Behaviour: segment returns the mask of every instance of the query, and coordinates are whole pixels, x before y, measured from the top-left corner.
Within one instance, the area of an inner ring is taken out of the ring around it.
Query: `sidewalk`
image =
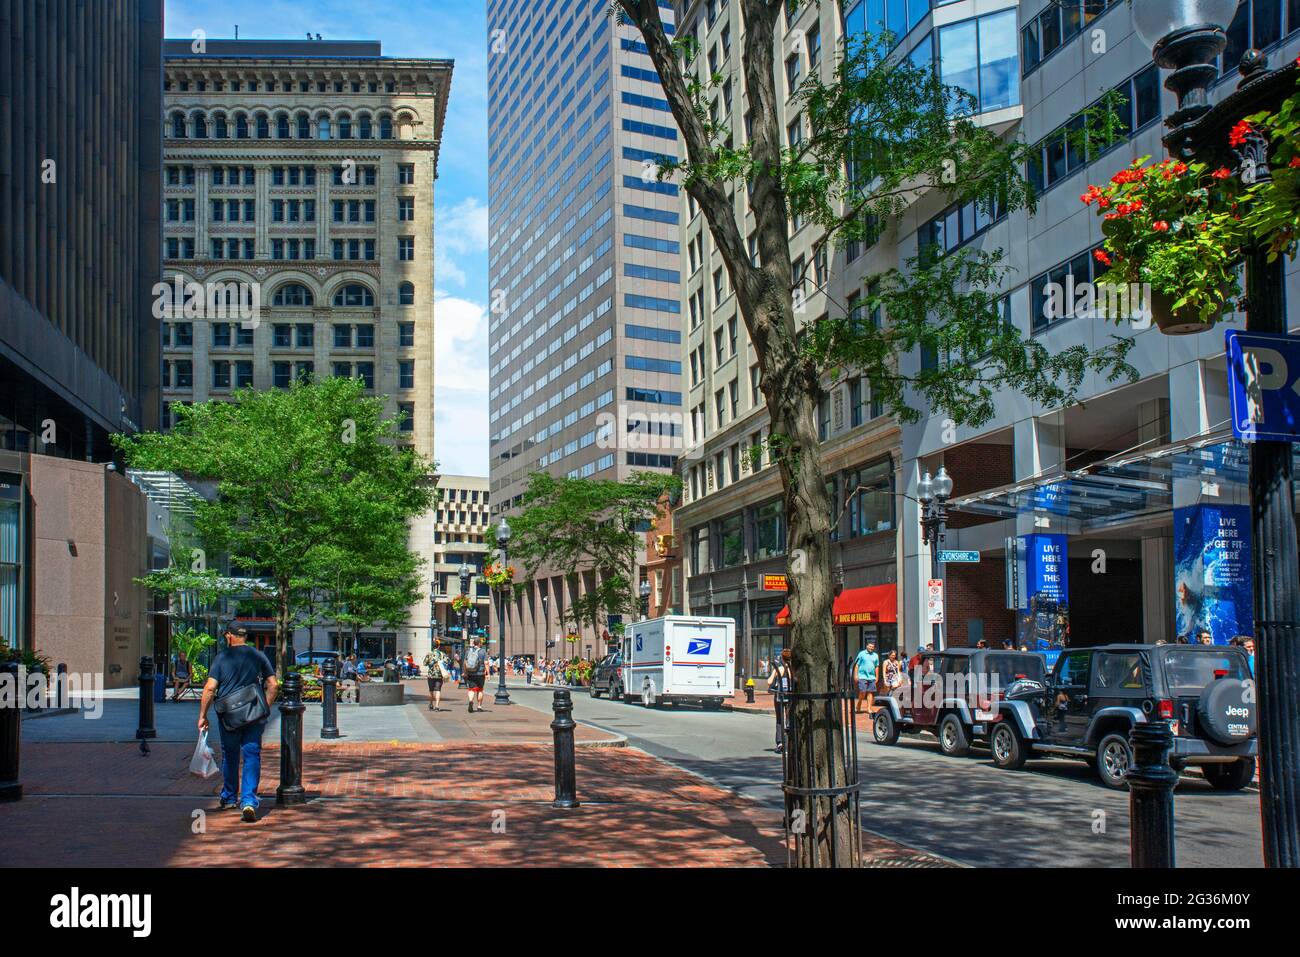
[[[89,721],[78,715],[44,719],[24,727],[21,780],[24,800],[0,806],[0,833],[40,835],[32,841],[10,841],[0,864],[11,867],[247,867],[247,866],[664,866],[664,867],[764,867],[785,866],[780,815],[635,748],[607,746],[627,742],[581,724],[576,735],[577,796],[582,806],[568,811],[552,809],[554,754],[550,744],[549,714],[520,704],[471,715],[460,709],[430,713],[425,699],[399,708],[357,708],[339,718],[356,738],[328,743],[305,733],[303,782],[309,802],[293,808],[277,808],[274,795],[279,775],[278,731],[263,738],[261,805],[257,822],[241,823],[238,813],[216,811],[219,776],[205,781],[188,774],[197,708],[190,702],[168,705],[167,729],[144,757],[126,736],[127,715]],[[867,861],[880,866],[942,866],[944,862],[871,835],[863,835]],[[409,725],[434,740],[361,740],[368,712],[403,712]]]

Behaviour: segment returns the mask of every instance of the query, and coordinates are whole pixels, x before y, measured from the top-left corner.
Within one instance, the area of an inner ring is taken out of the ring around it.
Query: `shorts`
[[[482,674],[467,674],[463,677],[468,690],[474,692],[479,692],[483,691],[485,683],[485,676]]]
[[[428,688],[429,692],[440,692],[442,687],[443,681],[442,677],[436,678],[429,677],[431,678],[427,678]]]
[[[875,693],[877,690],[877,682],[873,679],[858,679],[857,684],[859,693]]]

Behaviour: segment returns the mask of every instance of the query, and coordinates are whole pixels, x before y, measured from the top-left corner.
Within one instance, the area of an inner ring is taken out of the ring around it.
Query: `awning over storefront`
[[[834,599],[832,621],[834,625],[853,625],[897,622],[897,584],[887,584],[846,590]],[[777,615],[777,624],[783,626],[790,625],[790,611],[787,604]]]

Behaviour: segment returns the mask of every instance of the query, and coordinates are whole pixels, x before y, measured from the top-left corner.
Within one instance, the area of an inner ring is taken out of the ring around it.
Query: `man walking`
[[[264,697],[265,710],[256,701],[251,708],[262,715],[249,723],[227,727],[233,720],[224,706],[218,708],[222,758],[223,785],[220,796],[219,809],[240,807],[244,822],[253,822],[260,802],[256,794],[260,779],[261,744],[270,708],[276,699],[278,684],[271,662],[261,651],[247,645],[247,629],[242,626],[228,630],[225,636],[228,647],[215,658],[202,692],[198,729],[201,733],[209,730],[208,712],[214,701],[228,701],[233,696],[252,687],[259,689]]]
[[[487,663],[486,656],[479,643],[479,638],[471,638],[465,653],[463,664],[464,670],[464,681],[468,698],[468,711],[473,714],[475,710],[483,711],[483,689],[486,683],[485,675]]]
[[[874,715],[874,698],[877,688],[877,675],[879,661],[874,640],[868,640],[866,647],[859,651],[854,660],[854,671],[857,682],[857,701],[855,705],[855,713],[860,714],[863,701],[866,701],[868,715]]]

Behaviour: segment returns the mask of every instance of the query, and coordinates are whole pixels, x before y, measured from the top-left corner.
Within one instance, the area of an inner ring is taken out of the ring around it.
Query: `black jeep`
[[[625,698],[622,686],[621,673],[622,658],[621,653],[616,651],[601,659],[593,668],[589,685],[589,696],[593,698],[599,698],[601,693],[607,693],[612,700],[621,701]]]
[[[999,720],[991,725],[989,736],[994,763],[1001,768],[1019,769],[1029,757],[1056,756],[1080,758],[1092,763],[1104,785],[1122,789],[1131,759],[1128,737],[1133,724],[1161,720],[1170,721],[1175,735],[1171,762],[1177,771],[1191,765],[1200,766],[1207,781],[1217,790],[1240,790],[1253,779],[1256,751],[1256,719],[1255,688],[1246,653],[1239,647],[1173,644],[1169,645],[1112,645],[1063,651],[1046,682],[1022,681],[1012,686],[998,704]]]
[[[941,651],[924,653],[917,667],[901,688],[891,694],[877,696],[878,711],[873,724],[873,738],[877,744],[894,745],[902,733],[915,734],[924,732],[937,736],[943,754],[962,757],[969,752],[972,742],[986,737],[990,721],[998,718],[997,703],[1005,690],[1015,682],[1027,679],[1042,682],[1046,672],[1045,658],[1041,654],[1010,650],[952,648]]]

